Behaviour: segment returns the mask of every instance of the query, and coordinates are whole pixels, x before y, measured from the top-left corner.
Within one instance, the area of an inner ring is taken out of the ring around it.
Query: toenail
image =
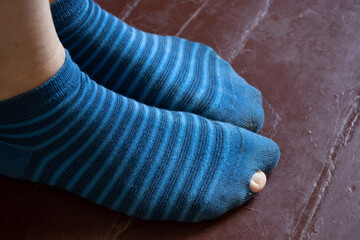
[[[266,177],[265,173],[261,171],[258,171],[254,173],[250,181],[250,188],[252,192],[256,193],[261,191],[265,186],[267,178]]]

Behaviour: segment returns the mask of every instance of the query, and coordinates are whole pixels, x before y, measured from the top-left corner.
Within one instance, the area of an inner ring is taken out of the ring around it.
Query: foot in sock
[[[271,140],[231,124],[212,121],[190,113],[168,111],[150,107],[115,93],[99,85],[82,72],[67,54],[66,61],[58,73],[38,88],[21,95],[0,102],[0,173],[7,176],[58,187],[78,195],[109,208],[138,218],[194,222],[217,217],[229,210],[240,205],[255,195],[250,189],[250,180],[254,173],[260,170],[267,174],[276,166],[279,156],[278,146]]]
[[[231,123],[255,132],[259,130],[262,125],[264,117],[260,92],[251,86],[233,70],[229,63],[220,58],[211,48],[198,43],[188,41],[177,37],[161,36],[140,31],[126,24],[101,8],[91,0],[59,0],[51,5],[53,17],[58,34],[64,46],[69,50],[72,57],[82,70],[100,84],[116,92],[148,105],[170,110],[191,112],[213,120]]]

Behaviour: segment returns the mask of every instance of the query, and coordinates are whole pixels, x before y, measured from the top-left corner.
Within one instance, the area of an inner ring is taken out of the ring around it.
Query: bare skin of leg
[[[41,85],[53,76],[61,67],[65,60],[65,53],[64,48],[58,38],[52,19],[49,3],[55,2],[57,0],[1,0],[0,5],[0,101],[8,99],[31,90]],[[250,189],[255,193],[261,191],[264,187],[266,183],[266,176],[263,172],[259,171],[253,175],[249,185]]]
[[[60,69],[65,60],[65,51],[58,37],[53,23],[48,0],[0,0],[0,100],[5,100],[36,88],[49,79]]]

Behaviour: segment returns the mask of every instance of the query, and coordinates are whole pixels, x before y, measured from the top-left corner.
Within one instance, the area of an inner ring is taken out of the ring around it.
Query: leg
[[[64,48],[60,42],[54,29],[51,15],[49,11],[49,3],[45,0],[34,0],[30,1],[18,0],[2,0],[0,3],[0,90],[0,100],[2,100],[21,94],[37,87],[46,81],[58,71],[64,62],[65,56]]]

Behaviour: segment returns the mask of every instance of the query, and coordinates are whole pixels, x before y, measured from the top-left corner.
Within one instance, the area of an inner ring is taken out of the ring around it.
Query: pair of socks
[[[61,69],[49,80],[38,88],[13,98],[0,102],[0,173],[10,177],[41,183],[61,188],[109,208],[137,218],[194,222],[217,217],[255,196],[249,189],[249,182],[253,174],[259,170],[268,173],[275,167],[279,158],[279,147],[271,140],[254,133],[261,127],[263,119],[260,93],[234,72],[230,65],[215,54],[209,47],[178,38],[153,35],[132,28],[102,9],[91,0],[58,0],[52,7],[53,16],[60,39],[67,49],[65,62]]]
[[[120,94],[151,106],[169,110],[190,112],[213,120],[231,123],[240,127],[256,132],[261,128],[264,118],[261,95],[259,91],[250,85],[232,69],[229,63],[220,58],[211,48],[199,43],[191,42],[177,37],[161,36],[140,31],[128,25],[102,9],[91,0],[59,0],[51,5],[54,22],[60,39],[65,48],[69,51],[73,59],[89,77],[102,85]]]

